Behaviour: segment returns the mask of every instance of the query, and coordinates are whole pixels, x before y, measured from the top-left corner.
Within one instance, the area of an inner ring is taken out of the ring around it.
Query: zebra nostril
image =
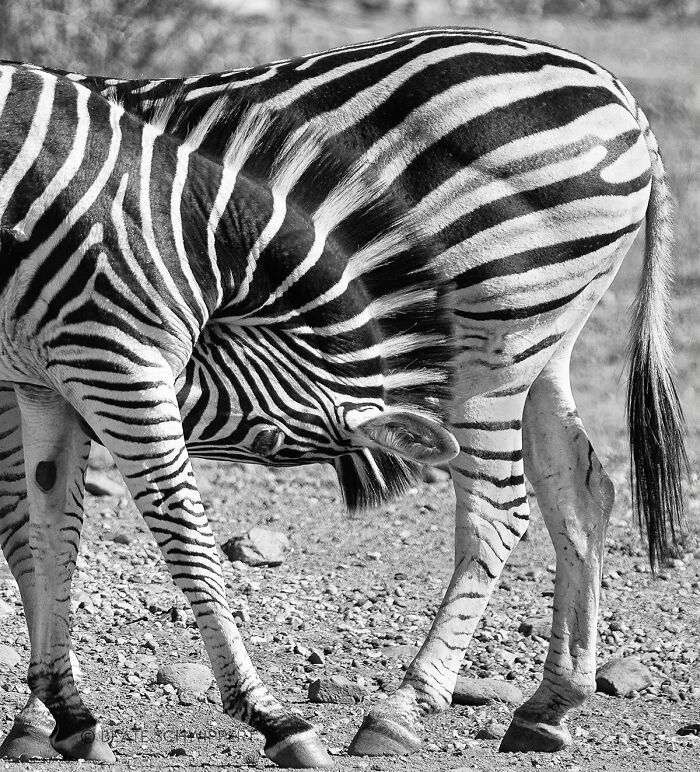
[[[265,457],[271,456],[279,450],[284,440],[284,433],[276,427],[265,428],[258,432],[252,443],[251,450],[256,454]]]

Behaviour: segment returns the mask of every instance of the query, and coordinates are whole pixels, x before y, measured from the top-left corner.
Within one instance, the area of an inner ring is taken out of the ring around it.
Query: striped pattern
[[[614,275],[646,215],[649,240],[643,286],[633,327],[634,354],[630,379],[630,420],[640,518],[647,524],[652,560],[667,551],[681,514],[682,418],[670,375],[670,345],[664,324],[670,259],[669,194],[655,140],[645,117],[625,87],[606,70],[574,53],[482,29],[421,30],[249,69],[179,79],[129,81],[69,75],[182,141],[198,131],[199,148],[220,160],[240,145],[241,126],[262,116],[280,126],[274,158],[323,129],[326,155],[372,174],[373,185],[403,211],[403,224],[429,252],[454,316],[455,379],[446,404],[461,452],[451,465],[457,498],[455,572],[427,640],[395,695],[371,711],[350,749],[356,754],[403,753],[418,748],[417,726],[421,713],[447,707],[461,659],[509,554],[528,525],[525,473],[532,480],[557,553],[553,633],[542,686],[516,714],[502,747],[508,750],[556,750],[571,741],[561,720],[594,689],[596,617],[605,525],[612,506],[613,491],[578,417],[569,385],[569,358],[578,333]],[[222,458],[238,457],[227,444],[228,396],[238,379],[236,353],[206,329],[177,385],[191,452]],[[285,395],[294,395],[301,377],[318,378],[301,349],[290,352],[288,370],[263,352],[280,350],[255,330],[244,344],[262,357],[254,388],[235,396],[267,414],[284,408],[286,419],[301,431],[309,405],[294,399],[267,405],[269,379],[281,381]],[[395,469],[392,455],[364,454],[338,458],[341,483],[352,505],[381,500],[387,479],[403,483],[411,469]],[[312,192],[324,175],[301,168],[298,177]],[[266,244],[281,216],[273,201],[262,241]],[[270,462],[297,463],[303,455],[276,455]],[[267,433],[261,442],[274,447],[276,435]],[[651,457],[643,451],[652,443],[657,450]],[[251,287],[247,269],[241,287]]]
[[[29,546],[36,571],[24,580],[23,596],[35,595],[29,684],[57,720],[53,746],[69,757],[111,759],[102,740],[84,743],[85,731],[99,738],[94,718],[83,704],[69,671],[68,601],[82,518],[82,479],[91,435],[109,447],[177,582],[192,604],[221,688],[225,710],[265,733],[272,758],[326,765],[328,757],[308,724],[287,713],[262,685],[248,658],[228,607],[216,548],[190,467],[175,384],[179,377],[191,435],[206,449],[220,421],[197,410],[210,376],[204,356],[225,356],[229,391],[222,442],[245,460],[332,460],[353,451],[370,461],[389,450],[415,461],[445,460],[457,452],[452,438],[435,419],[434,395],[446,392],[451,357],[450,322],[430,250],[407,223],[400,203],[383,193],[372,174],[328,155],[321,135],[309,131],[292,138],[279,123],[253,111],[243,117],[222,158],[214,160],[199,149],[217,119],[205,117],[177,140],[156,123],[134,119],[119,105],[66,79],[37,68],[0,65],[0,211],[4,228],[0,378],[15,388],[4,393],[8,421],[20,407],[22,454],[5,455],[6,500],[20,494],[13,481],[24,468],[29,506],[29,538],[19,509],[12,519],[23,533],[3,529],[6,555],[21,573]],[[298,406],[296,414],[282,409],[286,390]]]

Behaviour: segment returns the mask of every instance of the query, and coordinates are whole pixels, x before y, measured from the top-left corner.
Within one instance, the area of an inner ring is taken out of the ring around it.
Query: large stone
[[[203,695],[210,687],[213,681],[213,675],[209,667],[200,663],[182,662],[184,663],[172,663],[159,669],[156,676],[157,684],[169,684],[179,692],[188,693],[197,696]]]
[[[4,665],[12,667],[20,663],[21,661],[21,656],[15,649],[5,644],[0,644],[0,665]]]
[[[345,704],[355,704],[362,701],[366,693],[362,687],[341,676],[331,676],[330,678],[324,679],[318,679],[309,684],[308,695],[309,702],[320,703]]]
[[[489,725],[481,728],[475,733],[475,739],[480,740],[494,740],[501,739],[505,734],[507,730],[507,726],[499,723],[493,723]]]
[[[510,705],[520,705],[523,700],[523,695],[519,688],[513,684],[501,680],[489,678],[474,678],[458,677],[452,697],[452,704],[476,706],[497,703],[502,703]]]
[[[259,527],[254,527],[242,536],[233,537],[226,542],[222,548],[227,557],[232,561],[239,561],[252,566],[274,566],[279,565],[285,560],[285,553],[289,548],[289,539],[285,534]]]
[[[0,618],[10,616],[15,614],[15,608],[0,598]]]
[[[650,671],[637,659],[633,657],[613,659],[599,667],[596,674],[596,685],[597,691],[610,695],[623,697],[631,692],[643,689],[651,685],[653,681]]]
[[[85,477],[85,490],[93,496],[112,496],[121,497],[125,495],[126,490],[122,482],[119,482],[113,479],[104,471],[88,468]]]

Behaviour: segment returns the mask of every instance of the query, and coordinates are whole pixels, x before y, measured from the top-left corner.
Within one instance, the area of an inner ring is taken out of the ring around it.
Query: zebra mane
[[[433,264],[434,247],[410,214],[411,206],[399,185],[386,189],[377,170],[361,166],[339,140],[283,115],[242,100],[234,91],[220,93],[203,108],[188,100],[186,90],[180,85],[166,98],[158,98],[146,111],[140,98],[128,89],[110,88],[108,96],[127,110],[233,171],[261,181],[276,196],[310,216],[316,237],[324,246],[331,237],[348,257],[340,283],[359,282],[367,300],[364,311],[380,330],[377,354],[382,361],[383,401],[387,406],[416,409],[443,419],[439,405],[445,402],[450,390],[452,350],[452,319],[444,299],[445,288]],[[365,450],[340,457],[335,464],[343,496],[350,511],[379,506],[414,484],[419,467],[383,451]],[[288,318],[269,299],[262,307],[241,319],[240,323],[274,328],[299,324],[299,316]],[[343,330],[341,324],[335,337],[337,353],[330,352],[323,366],[334,370],[337,380],[354,375],[353,365],[343,355]],[[306,278],[296,271],[281,286],[286,289]],[[250,263],[242,284],[251,281],[257,257]],[[235,323],[235,308],[226,318]],[[261,253],[247,244],[253,256]]]

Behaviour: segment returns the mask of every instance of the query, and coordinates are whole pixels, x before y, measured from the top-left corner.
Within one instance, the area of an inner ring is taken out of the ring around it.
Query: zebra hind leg
[[[97,391],[89,394],[87,388],[79,409],[111,453],[144,519],[160,548],[173,579],[191,605],[221,692],[224,711],[233,718],[246,722],[265,736],[265,755],[280,766],[297,768],[333,766],[333,762],[311,725],[284,708],[262,683],[246,651],[226,598],[225,584],[215,539],[203,508],[184,440],[180,414],[170,372],[159,370],[131,376],[132,380],[120,385],[120,401],[108,400],[109,409],[103,409]]]
[[[576,411],[568,380],[569,358],[566,354],[552,361],[534,383],[525,406],[524,425],[525,471],[533,486],[556,552],[556,571],[552,633],[542,681],[533,696],[517,709],[499,749],[503,751],[556,751],[571,743],[571,738],[563,720],[569,710],[582,704],[595,690],[597,616],[605,534],[614,498],[613,486],[598,460]]]
[[[529,509],[523,473],[521,430],[523,407],[527,384],[514,393],[496,391],[469,399],[464,407],[462,420],[451,425],[462,449],[451,465],[456,494],[455,567],[453,575],[426,641],[407,671],[402,684],[388,699],[372,708],[352,742],[349,751],[353,755],[406,755],[421,747],[418,732],[420,717],[448,708],[462,659],[510,553],[526,530],[529,520]]]
[[[37,724],[39,745],[48,722],[42,721],[39,700],[48,708],[56,723],[50,738],[52,747],[66,757],[112,762],[114,758],[110,748],[102,739],[99,725],[80,697],[74,679],[71,659],[69,626],[70,610],[70,587],[75,565],[82,522],[82,481],[89,450],[89,440],[80,427],[75,412],[62,397],[49,389],[18,384],[15,389],[21,413],[22,436],[30,521],[29,538],[34,568],[33,578],[24,579],[31,648],[28,683],[36,700],[28,704],[29,720]]]

